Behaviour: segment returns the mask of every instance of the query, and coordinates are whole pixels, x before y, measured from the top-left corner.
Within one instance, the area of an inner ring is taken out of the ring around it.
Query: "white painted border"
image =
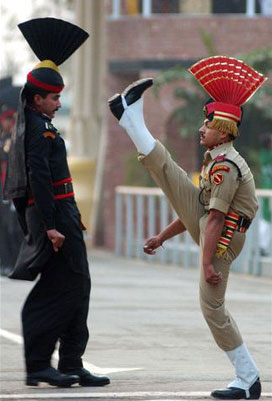
[[[76,399],[85,398],[108,398],[106,399],[115,398],[124,398],[128,399],[133,397],[133,399],[137,398],[146,397],[181,397],[181,399],[210,399],[210,392],[185,392],[187,391],[181,392],[180,391],[174,392],[165,392],[144,391],[140,392],[108,392],[100,393],[96,392],[88,393],[71,393],[73,392],[65,393],[54,393],[16,394],[6,394],[4,395],[0,394],[0,399],[51,399],[55,398],[60,399],[67,399],[72,398]],[[262,398],[272,398],[272,393],[262,393]],[[169,398],[168,401],[172,401]]]
[[[101,374],[105,374],[121,372],[140,370],[144,369],[142,368],[120,368],[101,368],[90,363],[86,362],[84,362],[84,367],[87,369],[92,371],[92,373]],[[23,337],[6,330],[0,328],[0,336],[1,336],[20,345],[23,344]],[[54,359],[58,360],[58,353],[59,352],[55,351],[52,356]]]
[[[93,398],[128,398],[135,397],[133,398],[148,397],[181,397],[183,400],[187,398],[194,399],[210,399],[210,392],[171,392],[164,392],[144,391],[142,392],[113,392],[97,393],[99,392],[86,393],[78,392],[80,393],[66,392],[49,393],[15,394],[0,394],[0,400],[9,399],[13,399],[17,400],[24,399],[50,399],[54,398],[61,399],[67,399],[72,398],[76,399]],[[102,373],[102,374],[125,371],[138,370],[144,368],[100,368],[89,363],[84,363],[84,366],[96,373]],[[18,344],[23,344],[23,338],[21,336],[0,328],[0,336],[8,339]],[[262,393],[262,398],[272,398],[272,393]],[[53,355],[54,358],[58,359],[57,351]],[[171,401],[169,398],[164,401]]]

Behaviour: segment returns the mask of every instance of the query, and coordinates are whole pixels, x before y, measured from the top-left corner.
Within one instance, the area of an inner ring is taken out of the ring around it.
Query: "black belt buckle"
[[[244,218],[245,217],[240,216],[238,222],[238,228],[239,230],[242,226],[243,228]]]
[[[240,216],[238,223],[238,225],[239,229],[243,227],[244,228],[247,230],[249,227],[251,223],[252,222],[248,219],[244,217]]]

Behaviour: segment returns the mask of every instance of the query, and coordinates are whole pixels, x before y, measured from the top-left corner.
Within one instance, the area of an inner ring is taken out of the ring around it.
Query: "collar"
[[[228,142],[224,143],[209,151],[210,155],[213,161],[216,157],[223,155],[222,156],[227,154],[232,148],[233,150],[233,141]]]
[[[49,116],[44,113],[41,113],[42,116],[50,122],[53,120],[49,117]]]

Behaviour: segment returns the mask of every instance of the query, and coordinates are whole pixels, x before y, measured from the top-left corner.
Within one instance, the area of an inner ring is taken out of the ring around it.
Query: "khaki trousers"
[[[182,222],[194,240],[200,247],[200,261],[202,257],[205,235],[205,231],[208,214],[204,207],[199,201],[199,194],[200,190],[193,185],[186,172],[173,161],[170,154],[160,142],[157,142],[155,147],[148,156],[139,155],[139,159],[148,170],[158,185],[163,191]],[[243,343],[239,330],[234,320],[225,307],[225,294],[227,286],[229,272],[231,263],[239,254],[243,247],[246,234],[235,232],[229,248],[224,256],[220,259],[214,258],[214,267],[217,272],[222,272],[223,278],[219,285],[214,286],[209,284],[205,281],[203,269],[201,262],[199,291],[200,299],[200,303],[203,315],[219,347],[226,351],[234,349]]]

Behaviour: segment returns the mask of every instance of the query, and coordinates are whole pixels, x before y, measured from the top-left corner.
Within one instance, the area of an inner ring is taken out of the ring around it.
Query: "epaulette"
[[[242,174],[240,169],[238,165],[232,160],[225,157],[227,156],[223,155],[220,155],[216,157],[209,171],[209,176],[211,181],[211,176],[219,170],[224,170],[228,173],[229,169],[228,167],[221,164],[218,168],[214,166],[218,163],[227,162],[235,166],[238,172],[238,178],[240,179],[242,178]]]
[[[56,135],[54,133],[50,132],[44,132],[43,135],[45,138],[49,138],[47,137],[54,139],[56,139]]]
[[[57,139],[56,138],[59,134],[58,130],[57,130],[51,122],[47,121],[45,123],[45,128],[46,132],[43,133],[44,138],[45,137],[49,137],[53,139]]]
[[[46,130],[56,132],[57,130],[50,122],[46,121],[45,124],[45,126]]]

